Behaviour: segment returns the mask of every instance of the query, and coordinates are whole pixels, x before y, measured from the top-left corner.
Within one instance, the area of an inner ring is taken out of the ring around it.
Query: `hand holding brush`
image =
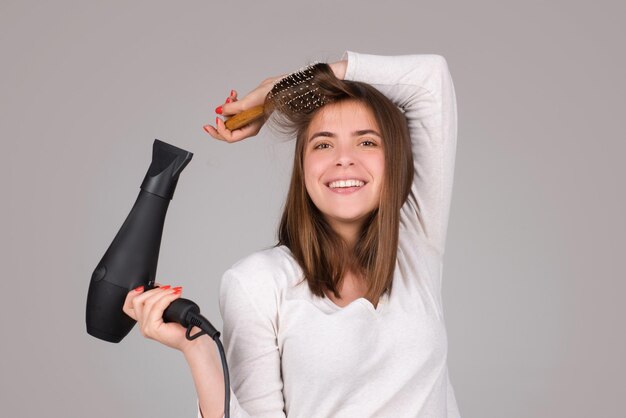
[[[265,106],[266,98],[272,99],[275,107],[287,106],[296,111],[310,111],[324,104],[324,96],[317,94],[317,88],[312,81],[314,67],[318,64],[312,64],[290,74],[267,78],[257,87],[239,101],[236,90],[231,90],[230,95],[222,105],[216,108],[216,114],[228,117],[225,121],[216,116],[215,127],[206,124],[203,128],[213,138],[231,143],[235,142],[257,135],[267,118]],[[339,61],[328,65],[337,78],[343,79],[348,61]]]

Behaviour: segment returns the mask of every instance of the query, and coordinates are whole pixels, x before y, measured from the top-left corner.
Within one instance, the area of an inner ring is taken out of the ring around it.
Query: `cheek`
[[[303,163],[304,176],[305,184],[308,190],[317,184],[319,179],[323,173],[323,165],[321,161],[317,158],[313,158],[309,156],[305,156]]]
[[[383,183],[385,175],[385,161],[384,156],[381,152],[380,155],[373,156],[369,159],[368,163],[370,171],[374,177],[378,179],[378,183],[381,184]]]
[[[384,155],[382,155],[378,158],[377,163],[377,169],[381,179],[384,178],[385,172],[385,162]]]
[[[378,181],[376,182],[377,186],[376,191],[376,195],[378,198],[380,197],[385,180],[385,165],[384,156],[380,156],[380,158],[378,158],[374,161],[372,161],[372,172]]]

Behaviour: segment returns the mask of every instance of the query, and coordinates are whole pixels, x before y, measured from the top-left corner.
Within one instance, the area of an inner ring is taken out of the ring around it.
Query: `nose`
[[[350,147],[344,146],[340,146],[337,150],[336,166],[346,166],[355,165],[354,160],[353,151]]]
[[[337,166],[349,166],[354,165],[354,162],[352,160],[344,158],[339,158],[336,163]]]

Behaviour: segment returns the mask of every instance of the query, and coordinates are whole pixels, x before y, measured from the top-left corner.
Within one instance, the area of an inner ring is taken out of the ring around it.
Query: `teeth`
[[[332,188],[355,187],[360,187],[366,184],[362,181],[358,180],[341,180],[339,181],[330,182],[329,187]]]

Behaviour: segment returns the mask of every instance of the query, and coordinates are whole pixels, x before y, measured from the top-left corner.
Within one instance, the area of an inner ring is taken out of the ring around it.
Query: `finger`
[[[223,104],[215,108],[215,113],[220,115],[229,116],[239,113],[245,109],[244,107],[236,106],[232,106],[233,103],[237,102],[236,92],[233,90],[230,91],[235,94],[226,98]]]
[[[230,97],[226,98],[226,99],[224,103],[224,105],[222,105],[222,109],[224,107],[223,106],[227,104],[236,102],[237,100],[237,98]],[[223,114],[223,110],[222,110],[222,114]]]
[[[247,109],[247,102],[245,98],[241,100],[237,100],[233,101],[232,99],[229,100],[221,106],[221,115],[226,116],[231,116],[242,112]]]
[[[235,90],[231,90],[230,93],[230,95],[226,98],[224,103],[229,103],[233,102],[237,100],[237,93]]]
[[[217,129],[210,125],[207,125],[203,126],[203,128],[210,136],[218,140],[224,141],[225,139],[218,133]]]
[[[232,131],[231,138],[231,142],[236,142],[244,139],[249,137],[256,136],[260,130],[263,125],[263,121],[256,121],[248,124],[238,129]]]
[[[134,320],[136,320],[136,318],[132,302],[135,297],[141,294],[144,290],[144,286],[142,285],[128,292],[122,309],[124,313],[125,313]]]
[[[218,135],[222,138],[227,142],[232,142],[232,132],[225,127],[224,121],[218,118],[216,118],[216,128]]]
[[[171,286],[167,285],[168,286],[162,286],[157,289],[153,289],[156,290],[144,300],[143,305],[143,310],[142,315],[143,313],[144,321],[148,316],[150,311],[155,303],[162,297],[167,293],[171,292]]]
[[[145,302],[142,314],[143,318],[141,322],[141,331],[144,336],[151,338],[154,334],[154,330],[160,326],[164,322],[162,316],[163,316],[163,312],[170,302],[163,306],[161,301],[175,291],[174,289],[164,287],[161,291],[153,295],[149,298]]]
[[[238,100],[237,93],[235,90],[231,90],[231,96],[230,94],[229,98],[231,102],[236,102]]]
[[[165,292],[157,299],[154,302],[151,306],[149,312],[146,312],[146,323],[154,325],[159,324],[163,322],[163,314],[166,308],[176,299],[180,297],[182,292],[182,287],[172,288]]]
[[[122,310],[133,319],[137,321],[136,315],[134,311],[133,305],[133,301],[136,297],[144,292],[146,288],[144,285],[141,285],[128,292],[124,302]],[[161,286],[161,284],[155,282],[155,287]]]
[[[217,129],[218,133],[223,139],[225,141],[230,143],[239,141],[250,136],[248,133],[251,129],[242,130],[241,128],[232,131],[226,128],[225,124],[223,120],[218,120]]]
[[[233,90],[230,91],[230,94],[226,100],[225,103],[228,103],[233,102],[237,100],[237,91],[233,89]]]
[[[259,132],[263,124],[263,121],[256,121],[244,126],[244,127],[236,129],[232,131],[227,129],[223,121],[219,120],[217,128],[219,135],[224,138],[225,141],[230,143],[237,142],[249,137],[254,136]]]
[[[135,316],[135,320],[139,322],[144,322],[144,316],[145,302],[156,294],[165,290],[169,288],[169,286],[162,286],[157,288],[146,291],[139,295],[133,298],[131,302]]]
[[[166,294],[171,290],[169,286],[163,286],[158,289],[154,289],[154,292],[143,302],[139,312],[138,313],[138,322],[140,326],[140,331],[144,336],[148,336],[149,333],[153,326],[149,321],[150,315],[154,305],[162,296]]]

